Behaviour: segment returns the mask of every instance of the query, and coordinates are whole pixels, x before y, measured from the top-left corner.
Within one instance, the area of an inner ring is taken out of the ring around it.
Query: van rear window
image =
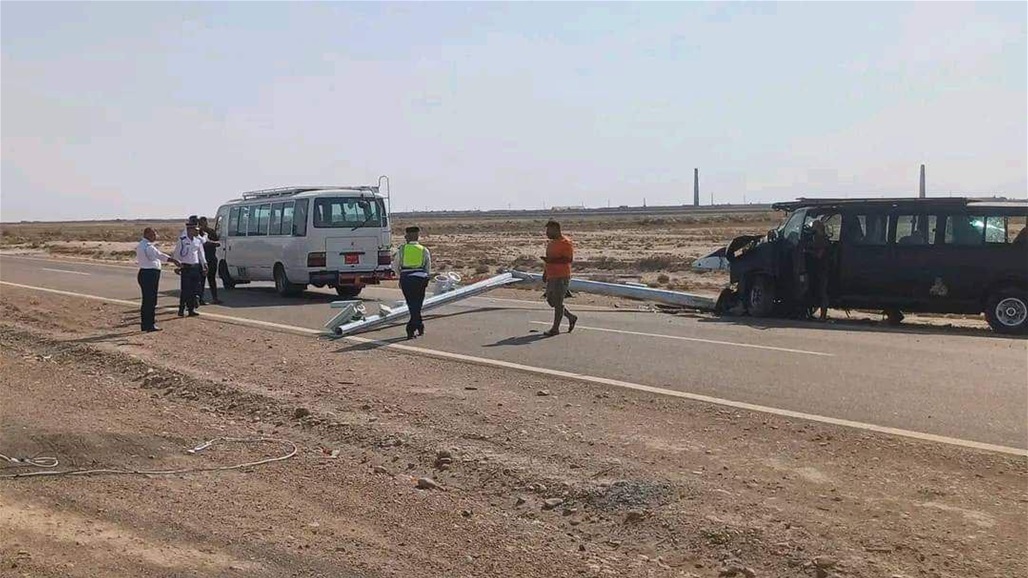
[[[341,198],[321,198],[315,199],[313,209],[313,226],[317,228],[344,228],[379,227],[383,226],[384,211],[381,202],[375,199],[365,199],[354,197]]]

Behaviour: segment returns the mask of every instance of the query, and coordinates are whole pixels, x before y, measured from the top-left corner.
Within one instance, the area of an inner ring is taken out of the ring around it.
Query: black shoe
[[[419,337],[424,336],[425,332],[425,328],[421,328],[417,330],[416,335]]]
[[[184,310],[180,309],[177,314],[179,318],[180,317],[184,317],[185,313]]]
[[[216,298],[211,302],[216,305],[220,305],[223,304],[223,301],[217,298]]]
[[[199,299],[197,303],[197,307],[205,305],[207,305],[207,303],[205,300],[201,299]]]
[[[163,330],[159,327],[156,326],[148,328],[142,330],[147,333],[154,332],[158,332]]]
[[[194,310],[191,310],[188,312],[188,316],[191,317],[196,317],[200,315],[199,312],[198,312]]]
[[[568,333],[569,333],[573,332],[578,320],[578,316],[570,316],[569,319],[569,324]]]

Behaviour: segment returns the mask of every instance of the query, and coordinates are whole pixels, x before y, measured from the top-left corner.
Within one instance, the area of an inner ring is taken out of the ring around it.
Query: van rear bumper
[[[309,274],[309,283],[316,286],[361,285],[359,286],[378,284],[382,281],[394,279],[395,275],[392,269],[358,272],[342,272],[330,270],[311,271]]]

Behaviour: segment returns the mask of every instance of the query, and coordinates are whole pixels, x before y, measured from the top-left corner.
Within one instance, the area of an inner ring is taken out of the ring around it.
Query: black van
[[[815,304],[806,255],[813,245],[813,221],[822,221],[828,241],[827,258],[828,300],[832,308],[884,310],[897,323],[905,312],[984,314],[992,329],[1004,333],[1028,333],[1028,229],[1024,228],[1028,217],[1028,200],[948,198],[928,199],[802,199],[773,205],[775,209],[789,212],[782,225],[761,236],[745,236],[734,239],[726,250],[735,297],[751,316],[808,315]]]

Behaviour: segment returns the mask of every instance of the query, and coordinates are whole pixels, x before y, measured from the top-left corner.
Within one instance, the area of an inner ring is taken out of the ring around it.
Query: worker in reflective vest
[[[422,308],[431,273],[431,258],[429,250],[419,243],[420,230],[416,225],[405,228],[405,243],[399,247],[394,256],[393,261],[394,268],[399,276],[399,283],[405,299],[410,315],[406,328],[407,339],[414,339],[415,335],[422,336],[425,331],[424,323],[422,317]]]

